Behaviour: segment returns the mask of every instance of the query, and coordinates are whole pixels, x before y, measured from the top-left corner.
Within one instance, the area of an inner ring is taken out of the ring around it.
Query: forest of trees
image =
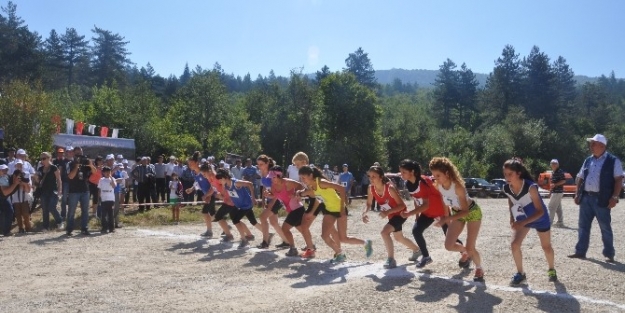
[[[506,45],[498,58],[494,52],[495,65],[482,88],[468,65],[443,58],[433,89],[395,79],[391,84],[378,84],[370,56],[360,48],[347,56],[343,69],[320,68],[313,76],[294,71],[286,78],[272,73],[252,79],[249,74],[242,77],[229,74],[216,62],[212,68],[181,66],[181,75],[165,77],[157,75],[149,63],[139,67],[131,61],[127,37],[95,26],[89,34],[80,34],[76,29],[52,30],[44,36],[28,29],[26,22],[19,17],[16,5],[10,1],[0,14],[0,127],[4,127],[5,147],[22,147],[34,154],[51,149],[54,115],[122,129],[119,136],[136,139],[138,155],[172,154],[184,157],[196,149],[208,155],[224,156],[226,152],[253,157],[262,152],[274,157],[281,164],[286,164],[297,150],[308,152],[312,162],[335,164],[349,163],[351,172],[363,171],[376,160],[395,171],[401,158],[412,158],[424,165],[434,156],[446,156],[455,161],[465,176],[493,178],[501,176],[501,164],[512,156],[521,157],[534,173],[547,169],[549,160],[557,157],[565,170],[576,172],[588,151],[584,138],[603,132],[608,139],[608,149],[622,158],[625,154],[625,80],[616,78],[614,73],[600,77],[596,82],[576,83],[573,71],[562,56],[552,58],[535,46],[523,57],[510,45]]]

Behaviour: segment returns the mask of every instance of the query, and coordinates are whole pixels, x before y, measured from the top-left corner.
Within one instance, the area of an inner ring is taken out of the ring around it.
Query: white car
[[[551,193],[550,192],[550,191],[540,187],[538,187],[538,191],[541,197],[544,198],[549,198]]]

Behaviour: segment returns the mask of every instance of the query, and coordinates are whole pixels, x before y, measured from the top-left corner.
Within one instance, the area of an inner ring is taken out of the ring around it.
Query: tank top
[[[235,185],[238,180],[233,178],[230,187],[224,187],[228,194],[234,206],[240,209],[244,210],[248,210],[252,208],[252,203],[251,196],[247,187],[243,187],[237,188]]]
[[[370,191],[374,198],[377,203],[379,204],[382,211],[387,211],[398,205],[396,201],[391,195],[389,190],[390,182],[384,184],[384,191],[382,195],[379,195],[372,184],[370,186]],[[401,211],[387,215],[388,219],[390,219],[401,214]],[[405,209],[405,204],[404,207]]]
[[[428,176],[423,176],[414,183],[406,181],[405,185],[412,197],[418,201],[421,199],[428,199],[428,207],[422,214],[428,217],[433,218],[440,217],[445,215],[445,210],[440,192],[435,188],[434,188],[432,180]]]
[[[304,206],[303,205],[299,197],[295,196],[294,190],[288,190],[285,182],[282,187],[281,191],[277,191],[274,187],[272,192],[276,199],[281,200],[284,205],[285,205],[287,212],[290,212]]]
[[[336,190],[332,188],[324,188],[326,189],[320,187],[320,178],[316,178],[317,186],[316,190],[314,190],[315,196],[318,200],[324,203],[326,210],[330,212],[334,212],[338,213],[341,209],[340,205],[341,201],[340,197]]]
[[[530,191],[532,187],[538,188],[537,184],[529,180],[523,180],[523,185],[520,192],[516,194],[512,191],[509,184],[504,185],[504,192],[508,197],[512,204],[510,211],[516,222],[517,221],[521,221],[526,219],[535,213],[536,209],[531,198]],[[543,215],[535,221],[528,224],[527,227],[534,228],[549,228],[550,224],[550,219],[547,209],[541,197],[541,201],[543,208]]]
[[[228,192],[227,191],[221,183],[216,179],[209,179],[210,183],[214,186],[217,191],[218,192],[222,195],[223,199],[223,203],[227,205],[234,206],[234,204],[231,199]]]
[[[453,181],[449,189],[445,189],[442,185],[438,184],[438,190],[441,194],[445,205],[450,206],[453,211],[457,211],[461,210],[459,199],[455,191],[456,185]],[[469,196],[465,188],[465,196],[470,210],[473,206],[473,200]]]

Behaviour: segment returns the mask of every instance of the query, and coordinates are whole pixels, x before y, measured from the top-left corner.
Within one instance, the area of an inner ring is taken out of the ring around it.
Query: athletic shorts
[[[387,224],[392,226],[394,228],[394,232],[397,232],[402,231],[402,227],[403,223],[408,219],[401,217],[401,215],[396,215],[389,219],[388,223]]]
[[[282,202],[280,200],[276,200],[274,204],[270,209],[273,213],[277,215],[279,212],[283,207]]]
[[[177,204],[181,202],[179,198],[170,198],[169,203],[172,204]]]
[[[210,200],[208,203],[204,203],[202,209],[202,214],[208,214],[211,216],[215,216],[216,213],[215,197],[211,195]]]
[[[535,228],[537,232],[546,232],[550,231],[551,226],[549,226],[545,228]]]
[[[243,217],[247,217],[248,221],[253,225],[256,225],[257,223],[254,213],[252,209],[243,209],[235,208],[230,212],[230,216],[234,225],[239,224]]]
[[[458,221],[465,222],[472,222],[481,221],[482,217],[482,213],[481,209],[477,203],[473,202],[470,206],[468,215],[462,218],[458,219]],[[458,211],[451,209],[454,214],[458,213]]]
[[[317,210],[313,213],[315,217],[319,215],[318,214],[324,210],[325,210],[325,204],[322,202],[320,202],[318,208],[317,206]],[[306,213],[310,213],[313,209],[315,203],[316,199],[311,199],[311,202],[310,200],[307,210],[306,208]]]
[[[332,212],[327,210],[324,204],[322,208],[320,205],[320,211],[322,211],[324,215],[329,215],[333,216],[337,218],[339,218],[341,217],[340,212]],[[347,215],[349,213],[347,208],[345,208],[345,214]]]
[[[225,204],[222,204],[220,208],[217,211],[214,216],[214,221],[217,222],[223,220],[225,217],[227,217],[225,216],[238,209],[236,207]]]
[[[284,222],[294,227],[298,227],[302,224],[302,220],[305,212],[304,206],[294,210],[288,213],[288,214]]]

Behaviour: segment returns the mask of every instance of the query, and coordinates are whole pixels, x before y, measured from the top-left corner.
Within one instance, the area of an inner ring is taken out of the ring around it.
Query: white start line
[[[442,279],[452,283],[464,286],[484,286],[484,284],[443,276],[426,273],[410,272],[400,268],[392,269],[384,269],[382,263],[362,262],[344,262],[334,266],[335,269],[344,269],[348,273],[343,277],[355,279],[375,276],[379,278],[389,277],[398,278]],[[625,311],[625,304],[621,304],[610,301],[591,298],[586,296],[542,290],[534,290],[528,287],[523,288],[488,284],[486,287],[486,291],[490,290],[548,296],[565,300],[568,299],[593,304],[611,306]],[[168,232],[143,229],[137,229],[137,233],[143,237],[153,237],[167,239],[195,240],[205,238],[198,235],[178,234]],[[275,252],[259,249],[254,247],[247,248],[248,253],[273,253]],[[207,243],[215,245],[220,243],[221,239],[207,239]],[[307,262],[328,262],[322,260],[312,259]],[[289,258],[280,254],[276,254],[280,258]],[[224,250],[237,250],[236,244],[233,248]],[[337,277],[337,281],[341,279]]]

